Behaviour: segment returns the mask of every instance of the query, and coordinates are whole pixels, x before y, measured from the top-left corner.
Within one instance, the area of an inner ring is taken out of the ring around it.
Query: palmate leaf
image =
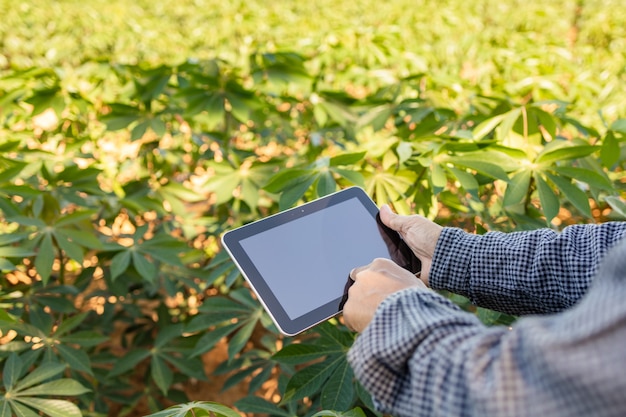
[[[324,384],[333,373],[346,359],[344,355],[339,355],[328,358],[322,362],[311,365],[295,373],[288,382],[282,402],[285,403],[292,400],[297,400],[314,394],[320,390]]]
[[[182,404],[174,406],[162,411],[148,415],[147,417],[206,417],[210,416],[221,417],[240,417],[240,414],[225,406],[214,402],[189,402],[191,403]]]
[[[321,393],[321,406],[326,409],[341,411],[347,410],[353,404],[355,393],[354,384],[353,380],[354,376],[352,369],[347,360],[343,360],[337,367],[324,386]]]
[[[0,417],[7,415],[24,416],[39,416],[39,412],[51,417],[67,416],[72,417],[78,417],[83,416],[76,405],[68,401],[54,399],[36,398],[40,396],[76,396],[91,391],[74,380],[66,378],[50,380],[64,371],[65,365],[57,363],[47,362],[35,369],[21,380],[17,381],[23,370],[22,368],[30,366],[30,359],[25,364],[14,352],[8,359],[4,370],[3,377],[6,392],[0,401]]]

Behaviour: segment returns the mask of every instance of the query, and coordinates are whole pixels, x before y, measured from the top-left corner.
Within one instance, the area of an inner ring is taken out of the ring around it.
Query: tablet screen
[[[376,257],[389,256],[386,245],[380,237],[377,225],[372,216],[355,197],[325,209],[286,223],[261,233],[242,240],[241,245],[291,319],[295,319],[337,298],[337,294],[342,294],[348,275],[353,268],[370,263]],[[372,242],[362,246],[358,242]]]
[[[368,264],[374,259],[380,257],[392,259],[408,269],[419,268],[418,261],[403,244],[397,233],[385,227],[377,220],[378,208],[362,189],[353,187],[228,232],[223,237],[224,245],[280,330],[286,334],[293,335],[341,312],[346,293],[350,283],[349,274],[353,268]]]

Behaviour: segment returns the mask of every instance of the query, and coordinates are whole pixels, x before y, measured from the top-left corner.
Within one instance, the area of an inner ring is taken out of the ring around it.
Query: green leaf
[[[274,404],[262,398],[254,396],[249,396],[235,402],[235,407],[245,413],[277,416],[292,417],[292,414],[280,408]]]
[[[282,401],[284,403],[293,400],[297,400],[314,394],[319,391],[322,386],[333,372],[345,359],[345,355],[339,355],[333,358],[327,358],[324,362],[311,365],[295,373],[289,381],[286,388]]]
[[[16,400],[37,410],[41,411],[51,417],[82,417],[82,414],[79,408],[74,404],[68,401],[53,399],[44,399],[28,397],[27,398],[19,397]]]
[[[156,266],[143,255],[137,251],[131,251],[133,265],[137,271],[146,281],[153,282],[155,279],[157,274],[157,270]]]
[[[621,133],[625,135],[626,135],[626,119],[622,118],[623,119],[618,119],[613,122],[610,127],[610,130]]]
[[[439,188],[445,188],[447,185],[447,181],[448,181],[446,173],[443,167],[440,164],[434,163],[431,166],[431,179],[434,187]]]
[[[600,156],[603,167],[610,168],[618,162],[620,158],[620,148],[619,143],[612,131],[609,131],[604,138],[603,143],[602,141]]]
[[[479,186],[478,182],[475,177],[471,174],[465,171],[456,168],[450,167],[448,169],[457,179],[462,187],[467,191],[478,190]]]
[[[55,255],[51,234],[45,233],[41,241],[35,261],[35,267],[37,271],[41,277],[45,286],[47,284],[51,274],[54,261]]]
[[[366,154],[365,150],[364,152],[346,153],[331,157],[330,160],[329,165],[334,167],[337,166],[348,165],[352,165],[362,161]]]
[[[4,399],[3,395],[1,398],[0,396],[0,417],[12,417],[11,410],[10,401]],[[38,417],[36,414],[34,415]]]
[[[507,114],[501,114],[490,118],[484,121],[475,127],[472,132],[475,140],[480,140],[487,136],[491,132],[503,121]]]
[[[466,157],[453,157],[449,159],[454,165],[461,166],[476,171],[481,174],[486,175],[490,177],[508,182],[509,178],[505,170],[499,165],[489,162],[485,162],[481,160],[476,160]],[[493,160],[494,155],[491,153],[483,156]]]
[[[352,345],[354,341],[354,334],[351,332],[343,330],[339,327],[328,322],[325,322],[315,327],[316,332],[321,336],[319,340],[319,344],[326,346],[327,349],[333,349],[337,347],[343,348],[345,353]]]
[[[315,178],[316,172],[310,169],[288,169],[280,171],[270,179],[270,181],[262,188],[271,193],[278,193],[299,183],[306,181],[312,177]]]
[[[111,274],[111,278],[113,281],[129,268],[131,258],[131,254],[129,250],[124,249],[115,255],[111,260],[110,266]]]
[[[296,343],[284,347],[278,352],[271,357],[281,363],[295,365],[315,360],[330,354],[340,354],[344,353],[344,349],[335,345],[329,348],[328,346]]]
[[[228,357],[233,358],[236,354],[242,350],[250,338],[257,322],[257,318],[253,317],[249,321],[242,326],[231,338],[228,345]]]
[[[34,252],[20,247],[13,247],[7,246],[9,247],[0,247],[0,257],[9,258],[23,258],[31,256],[35,253]]]
[[[335,181],[332,175],[329,171],[323,171],[318,178],[317,191],[317,195],[321,197],[332,193],[336,191],[337,186]]]
[[[154,381],[164,395],[166,395],[173,381],[173,372],[166,363],[161,357],[160,355],[153,355],[151,363],[151,376]]]
[[[77,349],[61,344],[56,345],[58,351],[60,355],[65,361],[71,369],[82,372],[86,373],[93,376],[93,372],[91,367],[91,363],[89,357],[85,351]]]
[[[291,188],[282,192],[279,201],[279,209],[283,210],[294,206],[296,202],[300,200],[315,181],[316,177],[312,176],[297,184]]]
[[[173,406],[163,411],[145,416],[148,417],[189,417],[189,413],[193,411],[191,415],[200,416],[212,416],[212,413],[217,417],[241,417],[240,414],[223,405],[212,402],[190,402],[190,403]],[[201,414],[200,411],[206,412],[206,414]]]
[[[608,196],[603,199],[611,206],[614,213],[621,217],[622,219],[626,219],[626,202],[618,196]]]
[[[15,353],[11,353],[11,354],[4,364],[4,368],[2,374],[4,387],[6,392],[10,392],[15,384],[19,378],[21,374],[22,366],[22,362],[19,356]]]
[[[365,181],[362,173],[351,169],[344,169],[335,167],[331,167],[331,171],[347,180],[351,183],[357,186],[361,187],[365,187]]]
[[[514,175],[511,179],[505,191],[503,202],[504,206],[513,206],[522,203],[526,197],[530,185],[531,175],[531,170],[523,170]]]
[[[60,337],[60,340],[65,344],[76,344],[84,348],[96,346],[109,340],[110,340],[110,336],[105,336],[95,331],[90,331],[82,331],[76,332],[66,336]]]
[[[321,406],[326,409],[332,410],[343,411],[348,409],[352,405],[355,394],[353,379],[354,375],[352,369],[345,358],[337,367],[327,382],[325,383],[321,393]]]
[[[68,228],[56,228],[56,234],[64,236],[77,244],[90,249],[102,249],[102,242],[93,234],[85,231],[72,229]]]
[[[47,382],[19,392],[19,397],[28,396],[77,396],[91,391],[83,386],[77,381],[72,379],[65,378]]]
[[[16,417],[40,417],[40,414],[33,411],[32,409],[25,406],[14,401],[12,401],[11,404],[13,410],[15,414],[13,415]]]
[[[198,358],[188,358],[185,351],[184,356],[176,353],[170,354],[164,354],[163,357],[167,362],[176,368],[178,372],[198,380],[207,380],[206,374],[202,365],[202,361]]]
[[[329,410],[324,410],[317,413],[311,417],[366,417],[366,415],[361,408],[357,408],[344,412],[340,412]]]
[[[584,182],[593,187],[600,188],[598,189],[609,191],[613,189],[613,185],[609,179],[604,175],[589,169],[574,167],[554,167],[553,170],[560,175],[568,177],[578,181]]]
[[[147,358],[150,354],[149,350],[141,349],[136,349],[130,351],[122,357],[117,360],[108,375],[109,377],[113,377],[124,373],[132,369],[142,361]]]
[[[197,341],[195,347],[189,355],[192,358],[202,354],[210,350],[223,338],[230,334],[234,329],[238,327],[237,322],[232,324],[228,324],[208,331]]]
[[[55,237],[58,245],[70,259],[74,260],[80,263],[84,262],[83,261],[83,248],[75,243],[69,240],[64,238],[62,234],[57,233]]]
[[[67,333],[77,327],[85,320],[89,313],[90,312],[84,312],[65,319],[59,324],[55,333],[55,337],[59,337]]]
[[[557,161],[570,160],[585,157],[600,149],[598,146],[583,145],[581,146],[565,146],[552,150],[547,148],[539,154],[536,160],[537,163],[545,166]]]
[[[19,391],[35,385],[46,380],[54,377],[58,375],[63,372],[67,367],[63,364],[50,362],[46,362],[28,374],[21,380],[15,385],[15,391]]]
[[[154,345],[155,348],[159,349],[165,346],[169,342],[174,339],[182,335],[183,329],[183,324],[176,324],[174,325],[169,325],[159,330],[158,334],[155,340]]]
[[[558,214],[560,206],[559,200],[558,198],[550,187],[539,174],[535,174],[535,180],[540,200],[547,222],[551,222],[552,219]]]
[[[581,213],[588,217],[592,217],[589,200],[586,194],[579,188],[571,183],[570,181],[555,175],[547,174],[550,180],[556,184],[567,200],[571,202]]]

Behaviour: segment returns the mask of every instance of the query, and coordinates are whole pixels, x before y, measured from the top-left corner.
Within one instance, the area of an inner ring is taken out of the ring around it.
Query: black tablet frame
[[[352,281],[346,277],[346,284],[343,294],[338,295],[337,298],[295,319],[291,319],[242,246],[240,242],[245,239],[284,224],[307,216],[351,199],[356,198],[372,216],[372,221],[377,221],[381,236],[388,247],[393,259],[407,269],[417,272],[422,268],[419,261],[400,237],[398,233],[384,226],[379,219],[379,209],[362,188],[358,187],[350,187],[296,207],[228,231],[222,235],[222,244],[276,325],[280,332],[288,336],[293,336],[341,313],[347,296],[347,291]]]

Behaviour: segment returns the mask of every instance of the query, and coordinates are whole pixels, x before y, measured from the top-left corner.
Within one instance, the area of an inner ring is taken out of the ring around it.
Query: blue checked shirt
[[[432,288],[449,290],[466,296],[477,305],[521,316],[511,327],[483,325],[475,316],[462,310],[445,298],[428,289],[407,289],[391,295],[379,307],[372,322],[357,339],[347,356],[359,380],[372,395],[379,411],[397,416],[484,416],[593,417],[626,416],[626,238],[626,222],[612,222],[607,224],[571,226],[558,233],[547,229],[528,232],[504,233],[492,232],[481,236],[446,227],[437,244],[429,279]]]

